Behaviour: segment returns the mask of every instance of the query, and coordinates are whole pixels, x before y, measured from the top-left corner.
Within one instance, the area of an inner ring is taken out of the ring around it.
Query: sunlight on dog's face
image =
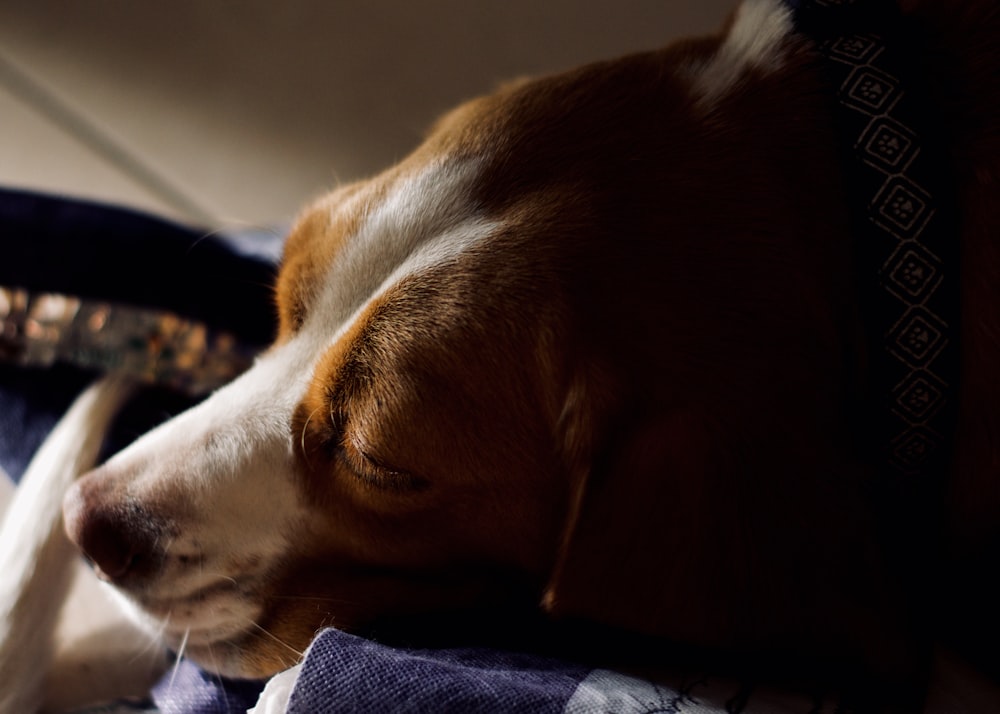
[[[566,482],[552,476],[565,470],[550,442],[563,406],[551,395],[556,371],[544,300],[536,299],[536,313],[509,320],[511,296],[537,291],[514,240],[516,221],[486,210],[475,198],[484,164],[479,147],[457,141],[475,112],[465,108],[449,119],[414,157],[371,182],[345,187],[318,201],[301,217],[288,240],[277,288],[281,327],[277,341],[247,373],[199,405],[151,432],[79,482],[66,499],[69,534],[165,641],[207,669],[241,677],[270,675],[297,661],[319,627],[355,629],[384,617],[503,603],[523,597],[537,603],[563,524]]]

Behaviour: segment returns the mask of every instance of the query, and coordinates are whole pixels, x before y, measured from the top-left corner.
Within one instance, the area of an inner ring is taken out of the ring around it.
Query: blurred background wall
[[[335,183],[372,174],[409,152],[435,116],[461,100],[487,91],[503,79],[564,69],[580,63],[659,46],[680,35],[713,31],[724,19],[736,0],[289,0],[171,0],[0,0],[0,186],[28,188],[129,205],[210,227],[280,224],[290,219],[303,202]]]

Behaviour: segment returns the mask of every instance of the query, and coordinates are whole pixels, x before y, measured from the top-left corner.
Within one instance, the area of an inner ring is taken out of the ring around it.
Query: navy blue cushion
[[[130,210],[78,200],[0,189],[0,287],[57,293],[171,312],[231,333],[249,345],[266,345],[276,331],[272,292],[278,237],[273,235],[270,245],[254,246],[245,239],[196,229]],[[43,369],[27,368],[4,360],[0,349],[0,467],[17,481],[42,439],[77,394],[94,378],[95,372],[64,363]],[[154,424],[194,403],[196,398],[156,388],[145,391],[121,418],[107,450],[119,448]]]

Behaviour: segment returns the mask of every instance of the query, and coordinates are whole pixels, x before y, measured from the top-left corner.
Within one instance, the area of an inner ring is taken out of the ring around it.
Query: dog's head
[[[769,47],[781,45],[774,19],[761,13],[738,18],[736,40],[705,40],[505,88],[446,115],[412,157],[370,181],[342,187],[307,209],[289,236],[276,289],[281,333],[248,372],[201,404],[158,428],[79,481],[66,498],[69,535],[172,644],[209,669],[238,676],[267,675],[294,662],[319,627],[361,628],[376,618],[530,600],[548,611],[710,645],[779,638],[841,645],[852,636],[824,611],[847,590],[827,587],[863,544],[868,523],[849,507],[855,483],[844,476],[839,411],[845,367],[837,310],[848,249],[830,237],[843,229],[835,188],[793,167],[835,164],[816,92],[802,91],[800,74],[767,68]],[[767,110],[788,94],[799,96],[789,149],[767,157],[757,148],[777,121]]]
[[[539,601],[559,544],[573,490],[571,471],[587,450],[589,367],[568,358],[585,334],[588,317],[570,318],[566,290],[576,245],[589,242],[587,195],[574,172],[559,176],[548,159],[580,163],[573,146],[554,141],[532,91],[514,87],[460,109],[440,122],[421,149],[401,165],[371,180],[341,188],[311,204],[290,232],[276,289],[281,328],[275,343],[248,372],[196,407],[159,427],[79,481],[67,497],[65,512],[70,537],[167,640],[207,668],[238,676],[270,674],[295,661],[320,626],[353,629],[377,617],[505,603],[525,597]]]

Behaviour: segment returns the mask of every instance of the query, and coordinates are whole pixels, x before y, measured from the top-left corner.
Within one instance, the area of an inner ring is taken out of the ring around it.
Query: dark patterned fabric
[[[933,474],[949,456],[956,416],[956,386],[959,364],[959,245],[949,165],[941,145],[937,110],[927,95],[920,52],[912,45],[920,36],[899,13],[892,0],[789,0],[798,30],[815,40],[825,60],[823,70],[837,95],[836,110],[844,147],[847,190],[853,208],[863,309],[869,336],[873,410],[869,416],[869,443],[879,461],[906,477]]]

